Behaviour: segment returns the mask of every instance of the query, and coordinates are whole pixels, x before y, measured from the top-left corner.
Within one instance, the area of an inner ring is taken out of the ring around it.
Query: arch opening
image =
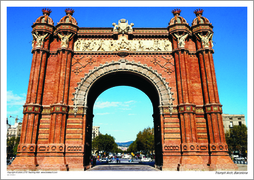
[[[153,121],[154,132],[154,136],[155,152],[156,156],[155,161],[156,165],[158,166],[162,165],[162,156],[161,137],[160,128],[160,124],[159,95],[156,89],[153,84],[143,77],[138,74],[131,72],[119,71],[121,72],[116,72],[110,73],[104,76],[99,78],[90,88],[87,95],[86,119],[86,127],[89,127],[86,135],[85,144],[85,154],[91,154],[92,149],[91,145],[92,141],[92,129],[94,114],[94,105],[96,100],[100,94],[109,89],[113,87],[122,86],[128,86],[136,88],[142,91],[150,100],[152,105]],[[85,163],[88,163],[89,159],[87,155],[86,157]]]
[[[155,151],[156,155],[155,162],[156,166],[160,168],[163,164],[162,151],[161,124],[162,112],[162,108],[168,108],[170,113],[172,113],[173,107],[173,101],[171,89],[161,74],[144,64],[129,61],[125,59],[121,59],[118,61],[113,61],[109,63],[107,62],[104,64],[94,68],[88,72],[75,89],[74,97],[73,102],[74,100],[74,116],[79,108],[84,108],[85,125],[86,129],[85,137],[84,142],[85,146],[84,159],[84,165],[89,165],[89,158],[91,154],[92,125],[94,115],[93,114],[93,107],[96,100],[99,95],[106,90],[112,87],[123,85],[134,87],[144,92],[148,96],[151,101],[153,108],[154,133],[155,145]]]

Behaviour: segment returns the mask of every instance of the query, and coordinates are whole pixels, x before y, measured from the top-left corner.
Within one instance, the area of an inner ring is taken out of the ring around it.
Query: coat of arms
[[[129,25],[127,20],[125,19],[121,19],[118,21],[118,25],[116,25],[116,23],[111,24],[114,26],[113,32],[114,31],[118,31],[118,32],[123,34],[128,32],[131,31],[132,31],[132,26],[134,26],[134,23],[132,23]]]

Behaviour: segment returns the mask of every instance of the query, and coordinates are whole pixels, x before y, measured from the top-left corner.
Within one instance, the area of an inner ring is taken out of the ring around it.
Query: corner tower
[[[228,154],[228,146],[227,146],[224,132],[222,116],[222,105],[220,104],[217,84],[214,65],[213,58],[213,53],[214,53],[212,40],[213,32],[213,27],[207,18],[202,16],[204,10],[198,9],[193,12],[197,15],[196,16],[192,23],[192,27],[191,27],[195,41],[197,50],[197,55],[200,67],[201,81],[203,91],[204,105],[204,112],[206,116],[207,129],[209,146],[209,162],[210,170],[236,170],[237,167],[232,161]]]

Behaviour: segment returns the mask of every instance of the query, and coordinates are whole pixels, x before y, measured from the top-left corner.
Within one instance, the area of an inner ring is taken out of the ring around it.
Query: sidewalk
[[[249,169],[247,167],[249,166],[245,164],[237,164],[238,168],[238,171],[247,171]]]

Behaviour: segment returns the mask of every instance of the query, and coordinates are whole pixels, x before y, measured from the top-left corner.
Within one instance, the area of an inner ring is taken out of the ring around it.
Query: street
[[[101,165],[112,164],[110,165],[114,164],[140,164],[140,165],[142,164],[152,166],[154,166],[155,160],[152,160],[152,162],[142,162],[140,161],[142,160],[133,158],[133,160],[131,163],[129,159],[119,158],[119,161],[121,162],[117,163],[117,160],[116,159],[112,159],[112,161],[107,163],[106,162],[102,162],[98,161],[98,158],[96,161],[96,165]]]

